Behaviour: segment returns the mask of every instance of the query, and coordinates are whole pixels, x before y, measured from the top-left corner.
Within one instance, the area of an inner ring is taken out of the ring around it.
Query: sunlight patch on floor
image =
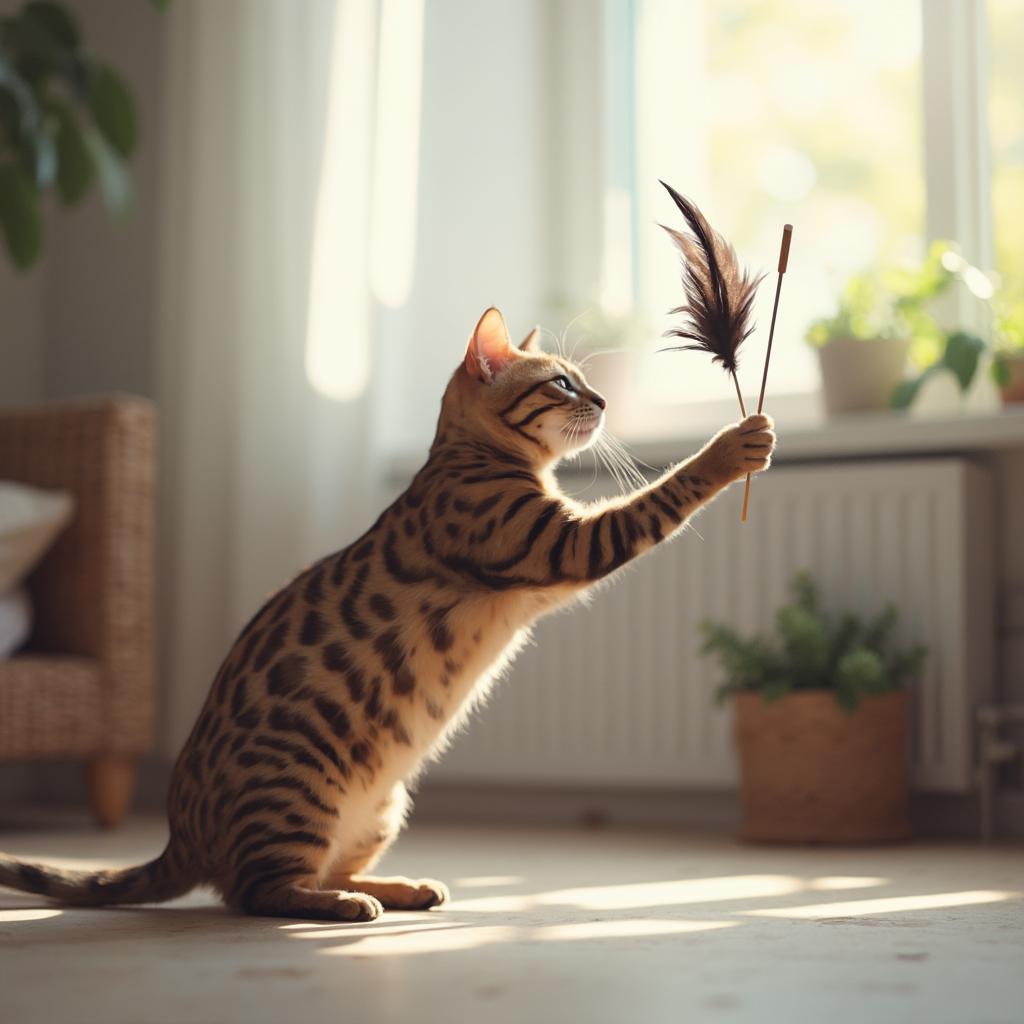
[[[583,922],[549,926],[536,929],[526,937],[542,941],[555,941],[624,938],[659,935],[681,934],[737,927],[741,921],[695,921],[652,919],[628,919],[622,920]]]
[[[802,892],[808,887],[805,880],[794,876],[780,875],[744,875],[712,878],[678,880],[558,890],[540,894],[535,899],[540,905],[571,905],[590,910],[626,909],[784,896]]]
[[[362,939],[357,938],[354,943],[344,944],[321,950],[322,954],[361,957],[409,955],[461,951],[494,944],[513,941],[521,936],[521,930],[509,926],[473,927],[466,926],[456,927],[441,924],[417,930],[404,929],[403,933],[385,934],[383,929],[368,930]],[[353,937],[353,932],[344,932],[345,937]]]
[[[480,888],[509,886],[523,884],[525,880],[522,876],[514,875],[493,875],[491,876],[471,876],[454,879],[453,886],[461,888]]]
[[[888,897],[876,899],[807,905],[784,908],[749,910],[743,913],[752,916],[804,919],[813,919],[856,916],[924,910],[930,910],[1001,902],[1019,897],[1021,893],[1006,891],[982,890],[911,896]]]
[[[64,912],[60,909],[27,908],[25,909],[6,909],[0,910],[0,924],[23,922],[48,919],[60,916]]]

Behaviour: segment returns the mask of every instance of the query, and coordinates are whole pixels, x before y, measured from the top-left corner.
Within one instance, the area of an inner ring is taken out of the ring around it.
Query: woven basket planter
[[[857,843],[900,840],[909,837],[908,702],[905,692],[895,692],[863,700],[855,713],[845,712],[829,690],[792,693],[770,704],[754,693],[739,694],[735,703],[735,732],[741,767],[742,839],[778,842]]]

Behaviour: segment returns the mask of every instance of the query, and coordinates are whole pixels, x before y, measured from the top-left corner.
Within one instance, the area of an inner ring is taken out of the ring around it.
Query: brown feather
[[[685,217],[690,233],[685,234],[663,225],[681,253],[683,260],[683,286],[686,303],[669,312],[686,314],[682,325],[666,332],[666,336],[678,337],[693,342],[687,345],[675,346],[675,350],[706,351],[729,372],[734,374],[737,366],[738,351],[742,343],[753,331],[750,314],[757,287],[765,275],[753,276],[741,267],[734,248],[711,227],[699,209],[665,182],[661,182]]]

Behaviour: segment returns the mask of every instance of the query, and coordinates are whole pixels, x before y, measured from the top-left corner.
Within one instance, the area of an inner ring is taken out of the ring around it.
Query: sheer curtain
[[[175,750],[186,733],[227,644],[265,595],[310,559],[350,541],[367,522],[375,502],[369,389],[373,386],[370,218],[381,0],[307,0],[295,4],[266,0],[183,0],[170,7],[166,59],[158,329],[158,388],[164,423],[162,497],[163,656],[165,751]]]

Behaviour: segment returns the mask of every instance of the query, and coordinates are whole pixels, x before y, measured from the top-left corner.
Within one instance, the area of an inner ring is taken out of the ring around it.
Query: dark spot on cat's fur
[[[209,750],[206,759],[206,765],[207,769],[212,769],[217,762],[224,747],[228,741],[230,733],[224,731],[213,743]]]
[[[277,731],[301,735],[309,742],[312,747],[336,768],[346,779],[350,773],[350,768],[339,756],[334,747],[327,741],[316,727],[304,715],[277,703],[271,710],[268,721],[271,728]]]
[[[454,638],[447,622],[447,616],[453,606],[446,608],[437,609],[431,612],[428,618],[429,632],[432,645],[437,652],[442,653],[450,649],[454,643]]]
[[[360,764],[367,764],[370,758],[371,750],[370,745],[365,742],[360,740],[352,744],[350,750],[350,756],[353,762]]]
[[[234,720],[237,725],[244,729],[250,730],[256,727],[259,723],[261,719],[261,713],[257,707],[251,706],[239,714],[234,716]],[[238,740],[244,740],[244,736],[240,736]]]
[[[312,604],[318,604],[323,598],[323,589],[322,584],[325,571],[325,566],[321,564],[318,568],[313,571],[309,577],[305,586],[303,595],[306,602]]]
[[[336,702],[325,696],[321,695],[315,699],[314,706],[336,736],[340,738],[347,736],[350,730],[350,721],[344,709]]]
[[[369,600],[369,605],[374,614],[384,621],[393,621],[397,616],[395,605],[387,596],[379,593],[374,593]]]
[[[445,524],[445,531],[450,538],[457,541],[461,536],[462,531],[460,526],[450,522]]]
[[[372,680],[369,686],[369,693],[365,707],[365,712],[368,719],[372,721],[380,719],[382,709],[381,693],[382,685],[382,678],[376,675]]]
[[[291,694],[299,688],[304,680],[307,661],[306,657],[300,654],[292,653],[283,657],[273,665],[267,675],[267,690],[270,695],[285,696]]]
[[[352,557],[354,561],[364,561],[373,551],[375,547],[373,537],[366,540],[353,552]]]
[[[347,550],[342,552],[335,558],[331,572],[331,581],[333,585],[338,586],[342,581],[346,572],[347,566]]]
[[[315,610],[310,609],[304,618],[299,637],[301,643],[306,646],[311,646],[320,642],[326,631],[326,625],[321,615]]]
[[[336,641],[326,645],[322,651],[322,660],[324,667],[331,671],[343,672],[352,667],[352,662],[344,646]]]
[[[503,495],[500,491],[478,502],[473,509],[473,513],[474,517],[478,518],[482,517],[493,508],[502,499]]]
[[[262,671],[283,646],[288,633],[288,622],[280,622],[268,635],[256,658],[253,666],[256,671]]]
[[[294,599],[291,591],[285,591],[273,612],[270,619],[271,624],[278,621],[288,612],[292,605]]]

